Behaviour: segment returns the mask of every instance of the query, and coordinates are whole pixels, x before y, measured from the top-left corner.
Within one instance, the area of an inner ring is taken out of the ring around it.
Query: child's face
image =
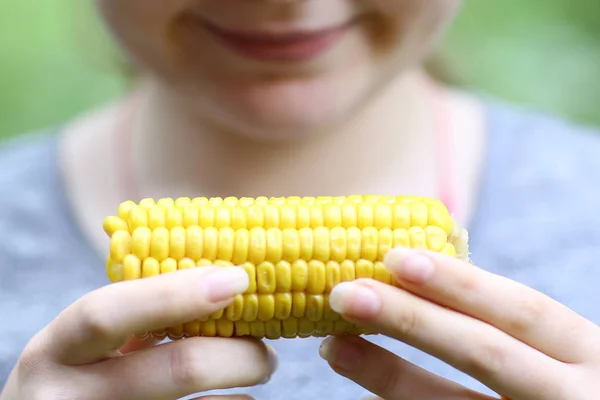
[[[185,96],[187,102],[222,124],[256,135],[278,132],[315,130],[346,118],[373,93],[409,66],[419,62],[459,7],[461,0],[171,0],[97,0],[110,28],[137,63]],[[309,36],[298,36],[299,31],[306,32]]]

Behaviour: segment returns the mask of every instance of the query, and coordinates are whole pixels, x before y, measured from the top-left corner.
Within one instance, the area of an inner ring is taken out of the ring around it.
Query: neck
[[[261,144],[245,138],[208,129],[192,115],[182,111],[166,97],[160,98],[157,89],[150,90],[136,116],[134,130],[122,125],[123,104],[119,102],[74,120],[62,135],[60,156],[66,191],[76,218],[86,236],[104,258],[108,245],[105,234],[101,228],[104,217],[115,214],[118,203],[127,200],[138,200],[142,197],[294,195],[400,194],[439,196],[435,149],[436,141],[449,133],[453,140],[450,150],[453,159],[437,161],[455,175],[456,186],[450,186],[462,226],[468,226],[477,196],[479,178],[486,148],[485,112],[476,98],[444,89],[444,102],[453,118],[449,126],[444,126],[445,135],[435,134],[432,108],[416,79],[395,82],[350,123],[345,127],[295,143]],[[130,162],[128,138],[133,132],[133,162]]]
[[[431,100],[423,89],[423,81],[420,72],[414,72],[394,81],[372,99],[353,119],[317,135],[308,134],[302,138],[283,142],[269,142],[254,140],[247,136],[219,130],[199,117],[161,87],[151,83],[144,85],[132,133],[133,162],[125,166],[132,170],[127,198],[197,196],[234,196],[345,195],[354,193],[405,194],[437,196],[434,116],[431,110]]]

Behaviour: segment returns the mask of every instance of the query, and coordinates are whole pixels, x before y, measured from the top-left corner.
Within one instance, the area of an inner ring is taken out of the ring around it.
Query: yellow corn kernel
[[[165,207],[166,209],[175,207],[175,203],[174,199],[170,198],[164,198],[160,199],[155,203],[159,206]]]
[[[293,338],[297,337],[298,331],[298,322],[297,318],[291,317],[282,321],[282,337],[287,338]]]
[[[166,224],[166,213],[167,209],[162,206],[155,206],[147,209],[148,227],[153,230],[160,227],[164,227]]]
[[[393,283],[392,279],[391,274],[388,269],[384,266],[383,262],[378,261],[374,263],[373,268],[373,279],[386,284],[391,284]]]
[[[176,325],[178,326],[171,327],[167,329],[167,330],[169,337],[171,337],[175,339],[180,339],[184,337],[184,334],[183,325]]]
[[[154,199],[150,198],[144,198],[146,199],[142,199],[139,203],[139,206],[147,210],[151,208],[156,205],[156,201]]]
[[[244,263],[248,259],[250,244],[250,232],[246,229],[242,228],[235,231],[234,253],[232,257],[232,263],[238,265]]]
[[[234,297],[232,302],[226,309],[225,315],[228,320],[235,322],[241,320],[243,315],[244,307],[244,299],[243,295],[238,295]]]
[[[146,278],[159,275],[161,274],[160,264],[156,259],[152,258],[145,258],[142,264],[142,277]]]
[[[150,256],[151,243],[152,233],[152,229],[145,227],[139,227],[133,231],[132,238],[132,246],[131,250],[132,254],[143,260]]]
[[[306,310],[306,294],[303,292],[292,292],[292,315],[297,318],[304,317]]]
[[[340,280],[344,282],[348,281],[352,281],[356,279],[356,274],[355,263],[349,260],[346,260],[340,264]]]
[[[123,265],[119,263],[113,261],[112,259],[108,258],[106,262],[106,273],[108,277],[111,282],[119,282],[124,280]]]
[[[265,322],[270,320],[274,318],[275,312],[275,297],[271,294],[259,294],[258,297],[258,319]]]
[[[296,208],[291,205],[286,205],[285,203],[280,206],[281,218],[281,222],[279,228],[283,230],[288,229],[295,229],[297,224],[296,219]]]
[[[127,281],[132,280],[140,279],[142,276],[142,268],[140,259],[135,256],[131,254],[129,254],[124,257],[123,264],[123,280]]]
[[[131,209],[136,206],[138,206],[132,201],[128,201],[121,203],[118,208],[117,213],[118,217],[122,220],[127,220],[130,214]],[[109,219],[111,218],[110,216]]]
[[[120,230],[113,234],[110,244],[110,258],[115,262],[122,262],[126,255],[130,254],[132,245],[132,235],[128,231]]]
[[[255,227],[250,230],[250,238],[248,260],[255,265],[256,265],[264,261],[266,257],[266,233],[264,228]]]
[[[312,294],[307,296],[306,302],[306,317],[312,321],[317,322],[323,319],[324,307],[324,300],[322,295],[316,295]]]
[[[264,322],[260,321],[255,321],[250,323],[250,331],[252,336],[257,337],[265,337],[266,335],[266,330]]]
[[[183,330],[186,337],[194,337],[199,335],[201,331],[201,322],[196,320],[197,321],[194,321],[183,324]]]
[[[174,207],[173,208],[169,208],[167,209],[166,218],[166,225],[167,229],[171,229],[177,227],[183,227],[183,215],[181,209]]]
[[[316,260],[323,261],[327,261],[330,256],[330,248],[329,229],[322,227],[318,227],[313,230],[314,237],[313,242],[313,253],[312,258]]]
[[[263,262],[257,266],[256,270],[257,278],[257,288],[259,293],[264,294],[270,294],[275,293],[276,289],[276,271],[275,267],[272,263],[268,262]]]
[[[222,309],[215,312],[209,316],[209,319],[217,320],[217,321],[223,318],[225,311],[225,309]]]
[[[150,242],[150,256],[160,261],[161,261],[169,257],[169,231],[163,227],[159,227],[152,231]]]
[[[246,227],[248,223],[247,220],[246,210],[239,205],[231,208],[231,215],[230,219],[232,228],[237,230]]]
[[[280,293],[287,293],[291,292],[292,288],[292,268],[290,263],[283,260],[279,261],[275,267],[276,290]]]
[[[374,270],[372,261],[366,260],[362,259],[364,260],[359,260],[355,265],[355,269],[356,279],[372,279]]]
[[[177,271],[178,269],[178,264],[176,260],[172,258],[168,258],[160,262],[160,268],[161,274],[164,274]]]
[[[350,196],[226,198],[144,199],[137,204],[131,201],[119,204],[116,216],[108,216],[103,223],[103,229],[111,240],[106,265],[106,273],[111,282],[151,278],[185,269],[201,268],[208,266],[225,267],[238,266],[248,274],[249,286],[245,293],[237,295],[229,305],[207,316],[145,334],[160,339],[176,339],[199,336],[220,337],[292,338],[321,337],[333,334],[355,335],[372,333],[345,320],[330,307],[329,295],[338,284],[359,279],[371,279],[394,286],[395,280],[383,263],[384,256],[394,247],[404,247],[425,249],[469,261],[468,234],[453,218],[443,203],[436,199],[408,196],[354,195]]]
[[[341,262],[346,258],[347,254],[347,241],[346,230],[343,228],[338,226],[331,229],[329,234],[330,238],[330,254],[329,259],[334,261]]]
[[[304,260],[298,260],[291,265],[292,282],[292,292],[303,292],[306,290],[308,283],[308,263]]]
[[[275,302],[275,318],[280,320],[284,320],[290,317],[292,310],[292,294],[288,292],[286,293],[279,293],[275,294],[274,298]]]
[[[265,337],[268,339],[277,339],[281,338],[282,332],[281,326],[281,322],[277,320],[270,320],[265,323]]]
[[[258,318],[259,312],[259,299],[258,295],[254,294],[245,295],[244,302],[244,306],[243,319],[248,322],[254,321]]]
[[[192,259],[188,258],[183,258],[179,260],[178,265],[178,270],[189,269],[194,268],[196,267],[196,263]]]
[[[339,263],[335,261],[328,261],[326,267],[326,281],[325,292],[328,293],[332,291],[335,286],[341,282],[341,272]]]
[[[283,230],[282,258],[289,262],[293,262],[300,258],[301,253],[300,248],[300,238],[298,230],[289,228]]]
[[[231,226],[231,206],[224,205],[216,209],[215,222],[215,227],[218,229],[229,227]]]
[[[199,213],[199,225],[203,228],[211,227],[216,225],[216,209],[212,204],[207,204],[200,208]]]
[[[265,259],[270,262],[275,263],[282,259],[283,251],[283,235],[281,230],[277,228],[269,228],[266,232],[266,250]]]
[[[410,240],[410,248],[425,249],[427,248],[427,238],[425,232],[422,227],[416,226],[412,226],[408,231],[409,236]]]
[[[140,227],[148,226],[148,217],[146,209],[140,206],[134,205],[130,208],[129,214],[127,219],[128,223],[129,231],[132,232],[137,228]]]
[[[362,231],[356,227],[352,227],[347,229],[346,233],[347,235],[347,246],[346,244],[347,251],[345,260],[355,260],[360,258],[362,242],[362,236],[363,238]]]
[[[307,266],[307,281],[306,292],[312,294],[321,294],[325,291],[326,283],[326,269],[324,263],[321,261],[315,260],[311,260]]]
[[[124,220],[119,217],[113,217],[109,217],[104,220],[103,225],[103,229],[110,238],[116,231],[123,230],[128,230],[128,225]]]
[[[235,247],[235,232],[232,228],[228,227],[224,227],[218,231],[219,235],[218,236],[217,259],[226,261],[230,262],[233,258]]]
[[[378,253],[379,233],[377,229],[373,227],[367,227],[362,230],[361,253],[361,259],[372,261],[375,261]]]
[[[334,324],[332,321],[322,320],[317,322],[316,329],[317,335],[321,337],[325,337],[330,335],[333,334],[334,328]]]
[[[187,236],[185,228],[180,226],[178,227],[174,227],[170,230],[169,239],[169,252],[171,256],[176,259],[180,259],[185,257],[186,247],[186,236]]]
[[[211,260],[216,260],[218,252],[218,232],[219,232],[216,228],[212,227],[206,227],[203,232],[204,233],[203,244],[203,258]]]
[[[232,337],[234,334],[234,323],[225,319],[218,319],[216,323],[216,327],[217,335],[220,337]]]
[[[217,329],[216,322],[214,319],[210,319],[201,323],[201,335],[204,336],[209,337],[213,337],[217,336]]]
[[[333,310],[330,305],[329,300],[329,294],[325,294],[323,297],[323,316],[324,320],[329,321],[336,321],[342,318],[341,317],[341,316],[335,312]]]

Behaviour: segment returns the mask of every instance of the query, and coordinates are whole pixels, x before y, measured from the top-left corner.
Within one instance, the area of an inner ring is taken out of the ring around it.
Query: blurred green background
[[[462,85],[511,101],[535,107],[583,123],[600,125],[600,0],[530,0],[526,2],[519,0],[469,0],[440,52],[445,71]],[[92,106],[118,96],[126,87],[127,81],[120,64],[118,54],[94,17],[88,0],[0,0],[0,138],[57,124]]]

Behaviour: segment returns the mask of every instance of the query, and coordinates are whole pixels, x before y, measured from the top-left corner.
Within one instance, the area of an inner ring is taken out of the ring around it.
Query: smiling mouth
[[[288,62],[295,63],[309,61],[324,53],[342,38],[355,21],[330,28],[310,31],[280,32],[239,31],[226,29],[206,21],[201,21],[204,28],[224,45],[245,58],[261,61],[274,62]]]

